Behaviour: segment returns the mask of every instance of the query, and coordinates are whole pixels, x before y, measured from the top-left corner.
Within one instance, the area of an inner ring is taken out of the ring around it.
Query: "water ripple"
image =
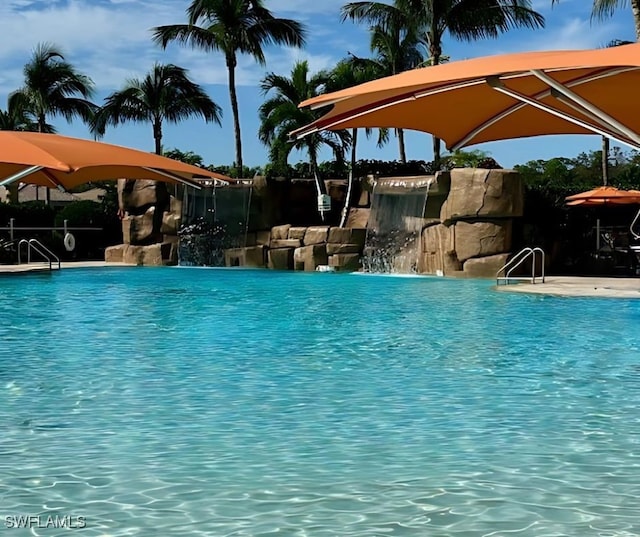
[[[88,526],[79,533],[99,537],[168,535],[361,537],[391,535],[476,536],[628,536],[640,534],[639,472],[640,337],[634,329],[640,320],[640,305],[632,300],[566,299],[492,293],[489,282],[427,278],[385,278],[244,271],[146,269],[136,270],[64,271],[47,279],[6,278],[1,281],[0,306],[10,322],[0,327],[0,517],[24,515],[85,516]],[[19,535],[54,535],[51,529],[34,528]]]

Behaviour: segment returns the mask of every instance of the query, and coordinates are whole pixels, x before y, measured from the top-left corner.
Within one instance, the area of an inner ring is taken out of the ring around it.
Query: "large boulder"
[[[329,229],[327,241],[329,243],[349,243],[351,239],[351,228],[330,227]]]
[[[275,240],[271,240],[270,245],[270,249],[287,248],[297,248],[302,245],[300,239],[279,239]]]
[[[154,230],[155,214],[155,207],[148,208],[144,214],[138,215],[132,215],[124,217],[122,221],[123,237],[123,241],[127,244],[140,245],[145,243],[152,242],[156,239]]]
[[[225,266],[230,267],[238,266],[243,267],[259,267],[261,268],[265,266],[265,247],[264,245],[250,247],[226,249],[224,252],[225,256]]]
[[[453,229],[449,226],[439,224],[427,227],[422,232],[422,251],[428,253],[434,253],[438,251],[453,252],[455,251],[455,247]]]
[[[124,253],[128,246],[127,244],[121,244],[119,245],[110,246],[105,249],[105,262],[110,263],[124,263]]]
[[[330,227],[327,238],[327,243],[331,243],[336,244],[340,243],[345,244],[357,244],[361,250],[364,246],[366,237],[366,228],[360,228],[346,227],[342,228],[336,227]]]
[[[469,259],[464,263],[463,267],[464,275],[469,277],[480,278],[495,278],[497,273],[506,263],[510,255],[509,253],[504,253],[496,255],[484,257]]]
[[[307,227],[290,227],[288,231],[288,239],[296,239],[303,240],[306,232],[307,231]]]
[[[118,179],[118,192],[119,208],[132,214],[140,214],[144,212],[151,206],[161,207],[163,209],[169,205],[170,198],[165,183],[151,180],[136,180]]]
[[[465,169],[453,169],[450,173],[451,182],[449,194],[442,206],[439,219],[446,224],[459,220],[481,218],[493,218],[520,217],[523,213],[523,185],[521,177],[518,173],[512,170]]]
[[[163,212],[162,224],[160,230],[161,233],[169,235],[177,235],[180,226],[180,222],[181,218],[179,214],[168,212]]]
[[[296,248],[294,252],[294,270],[315,271],[319,265],[327,265],[328,262],[326,244],[316,244],[313,245]]]
[[[511,246],[512,232],[512,220],[496,220],[498,221],[472,222],[458,221],[452,228],[454,229],[455,245],[455,250],[458,259],[462,262],[470,258],[489,256],[510,251]]]
[[[359,228],[366,229],[371,209],[369,208],[350,208],[347,219],[346,227],[355,228]]]
[[[362,253],[362,248],[357,244],[352,244],[348,243],[344,244],[332,243],[328,243],[326,246],[326,251],[328,255],[340,254],[353,253]]]
[[[128,244],[124,250],[123,255],[123,263],[131,265],[143,265],[143,246],[133,245]]]
[[[421,244],[422,245],[418,263],[418,271],[427,274],[437,274],[448,275],[461,270],[462,266],[458,259],[455,249],[454,236],[452,227],[439,224],[425,228],[422,233]]]
[[[142,253],[141,264],[145,266],[163,266],[163,244],[159,243],[150,245],[141,247]],[[167,255],[168,257],[168,250]]]
[[[294,248],[280,248],[278,249],[270,249],[268,252],[268,268],[279,270],[289,270],[293,269],[293,264]]]
[[[291,226],[287,224],[286,225],[274,226],[271,230],[271,240],[288,240],[288,233]]]
[[[349,254],[338,254],[332,255],[328,257],[328,265],[340,271],[358,271],[361,267],[361,258],[360,254],[351,253]]]
[[[181,218],[182,215],[182,208],[183,204],[182,200],[178,199],[174,196],[170,196],[169,211],[169,212],[174,214]]]
[[[305,233],[303,242],[305,246],[326,243],[328,237],[329,227],[327,226],[312,226],[308,227]]]

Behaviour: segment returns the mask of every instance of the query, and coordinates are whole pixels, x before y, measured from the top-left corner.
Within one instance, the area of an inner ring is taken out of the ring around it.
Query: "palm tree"
[[[38,45],[34,51],[31,59],[24,67],[25,82],[23,87],[9,95],[9,109],[20,110],[34,118],[39,132],[46,132],[51,129],[47,122],[47,116],[62,116],[70,123],[74,117],[79,117],[88,124],[92,119],[97,106],[88,100],[94,95],[94,84],[90,78],[80,73],[70,64],[66,62],[61,52],[53,44],[43,43]]]
[[[39,128],[38,124],[31,113],[27,110],[16,108],[16,102],[12,103],[8,103],[7,110],[0,110],[0,130],[37,132]],[[45,124],[43,132],[50,133],[55,133],[56,129],[51,124]]]
[[[325,131],[314,133],[299,140],[288,142],[289,133],[310,123],[319,118],[323,114],[307,109],[301,109],[297,106],[303,101],[321,93],[330,78],[328,73],[322,72],[310,76],[307,60],[295,63],[289,78],[269,72],[261,82],[261,88],[264,95],[272,91],[276,93],[261,105],[259,111],[261,123],[258,136],[262,142],[270,147],[270,154],[272,161],[285,162],[292,149],[306,149],[309,155],[310,168],[315,180],[318,194],[327,194],[326,187],[318,174],[318,150],[323,145],[329,146],[338,158],[343,158],[345,147],[349,148],[350,138],[346,131]]]
[[[25,85],[9,95],[8,111],[14,111],[27,119],[35,121],[38,132],[51,132],[52,128],[47,122],[47,116],[62,116],[70,123],[74,117],[80,117],[86,124],[92,121],[97,106],[88,100],[94,95],[94,82],[87,76],[80,73],[69,63],[65,60],[63,55],[55,45],[41,42],[35,49],[30,60],[24,67]],[[50,192],[47,188],[46,193],[47,205],[50,200]]]
[[[364,1],[348,3],[342,9],[343,18],[346,18],[388,28],[397,20],[399,12],[404,14],[403,19],[409,22],[407,30],[413,27],[425,41],[429,54],[429,62],[433,65],[439,64],[442,56],[442,42],[445,32],[457,40],[470,41],[486,38],[495,38],[509,29],[516,27],[540,28],[544,26],[544,17],[532,9],[530,0],[395,0],[392,6],[381,2],[371,1]],[[433,141],[434,165],[440,168],[440,140],[434,136]]]
[[[355,64],[376,73],[376,78],[394,75],[404,71],[418,67],[423,63],[424,59],[421,49],[424,45],[417,32],[417,28],[413,23],[414,18],[393,6],[388,6],[388,16],[387,25],[377,24],[370,28],[371,37],[370,46],[371,50],[375,55],[375,59],[365,59],[353,57]],[[399,147],[399,158],[402,163],[406,163],[406,154],[403,129],[396,129]],[[347,15],[343,14],[343,20]]]
[[[214,122],[220,125],[222,112],[219,106],[213,102],[199,85],[190,80],[185,69],[172,64],[163,65],[156,63],[143,79],[129,79],[122,90],[114,92],[105,99],[105,103],[95,115],[92,130],[99,136],[103,135],[108,125],[116,126],[125,122],[152,123],[156,154],[162,155],[162,128],[164,122],[175,123],[193,116],[202,116],[206,122]]]
[[[265,65],[264,46],[271,44],[276,44],[299,47],[304,45],[305,28],[298,22],[290,19],[276,18],[264,5],[264,0],[193,0],[187,10],[188,24],[155,27],[153,40],[164,48],[173,41],[207,51],[218,51],[223,52],[228,70],[229,90],[234,123],[235,138],[236,166],[241,175],[243,168],[241,133],[236,87],[235,74],[238,54],[249,54],[261,65]]]
[[[373,60],[363,59],[355,57],[340,61],[336,66],[329,74],[329,78],[325,85],[326,91],[336,91],[357,85],[380,77],[380,65]],[[347,191],[344,205],[341,217],[340,227],[344,227],[348,213],[351,201],[354,177],[357,159],[356,151],[358,136],[358,128],[351,128],[351,152]],[[378,142],[378,148],[386,143],[389,137],[388,129],[379,129]],[[365,131],[367,137],[371,136],[372,129],[367,128]]]

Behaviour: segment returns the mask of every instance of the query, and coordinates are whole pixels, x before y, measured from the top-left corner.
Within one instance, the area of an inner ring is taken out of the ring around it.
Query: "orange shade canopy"
[[[429,132],[444,140],[450,151],[482,142],[551,134],[601,134],[636,148],[640,148],[640,100],[636,97],[640,83],[640,43],[592,50],[530,52],[484,57],[416,69],[310,99],[300,104],[314,108],[334,105],[328,113],[313,123],[293,133],[298,138],[318,130],[369,127],[401,128]]]
[[[627,204],[640,204],[640,191],[636,190],[621,190],[611,186],[603,186],[598,188],[566,197],[567,205],[574,206],[580,205],[585,206],[620,205]]]
[[[150,153],[105,143],[50,134],[8,131],[0,131],[0,186],[6,186],[15,182],[22,182],[50,187],[58,187],[67,190],[87,182],[118,179],[148,179],[169,182],[183,183],[197,188],[201,186],[194,179],[202,179],[232,181],[229,177],[175,160]]]

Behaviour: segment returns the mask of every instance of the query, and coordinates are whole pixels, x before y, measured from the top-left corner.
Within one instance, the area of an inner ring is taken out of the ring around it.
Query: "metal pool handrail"
[[[60,270],[61,264],[59,257],[35,238],[29,239],[29,240],[25,239],[20,240],[18,244],[18,264],[21,264],[21,246],[26,243],[27,247],[27,263],[31,263],[31,250],[33,250],[40,254],[49,264],[49,270],[52,270],[52,263],[54,259],[57,263]]]
[[[502,267],[496,272],[496,284],[499,285],[501,280],[507,285],[511,279],[528,280],[532,283],[536,283],[536,268],[537,254],[541,254],[541,279],[543,284],[545,281],[545,252],[539,247],[526,247],[520,251]],[[532,257],[532,266],[531,277],[510,277],[511,273],[530,257]],[[501,273],[505,273],[503,277],[499,277]]]

